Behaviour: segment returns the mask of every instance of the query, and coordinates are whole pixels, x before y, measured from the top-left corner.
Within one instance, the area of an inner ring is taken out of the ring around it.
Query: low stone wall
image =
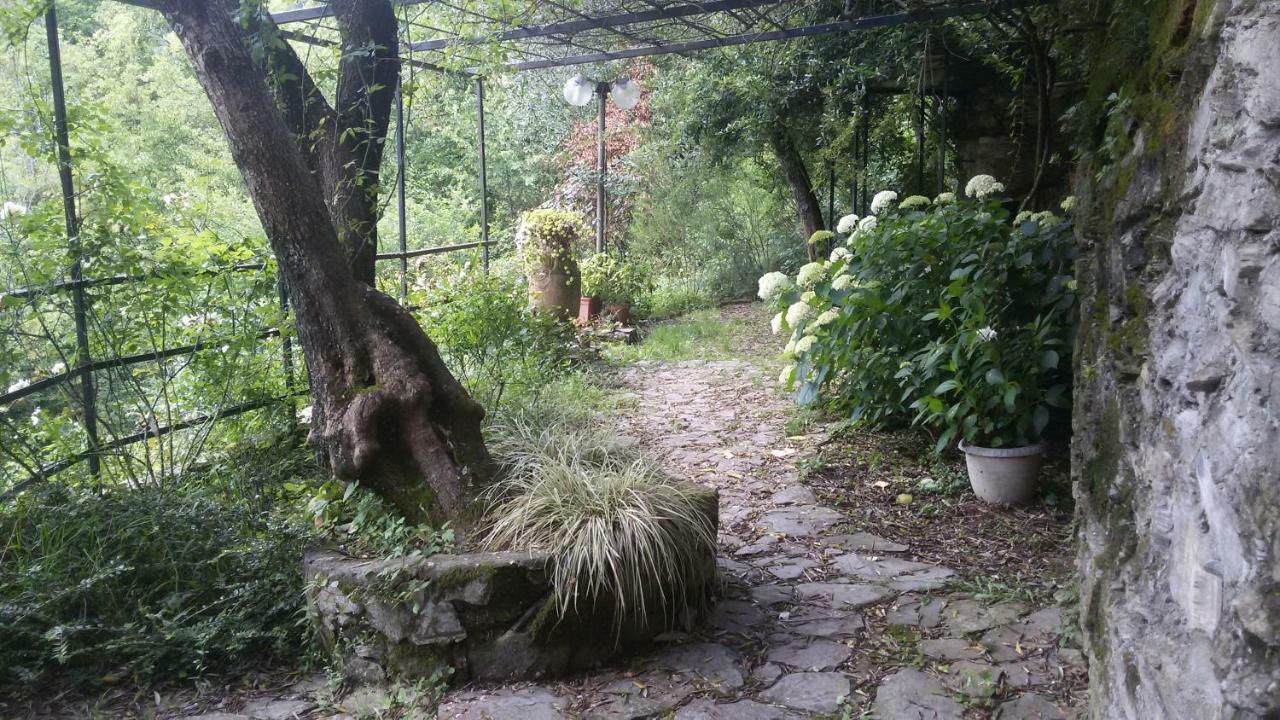
[[[562,619],[553,594],[547,553],[489,552],[389,559],[355,559],[326,549],[306,553],[303,570],[308,582],[308,608],[323,643],[343,656],[347,676],[354,681],[376,681],[388,676],[426,677],[445,667],[453,668],[453,682],[478,681],[494,682],[555,676],[596,666],[614,656],[638,649],[666,630],[690,625],[696,618],[664,616],[659,603],[649,603],[655,615],[615,627],[611,602],[583,603]],[[709,489],[705,510],[716,523],[718,495]],[[715,553],[709,550],[707,578],[715,578]]]

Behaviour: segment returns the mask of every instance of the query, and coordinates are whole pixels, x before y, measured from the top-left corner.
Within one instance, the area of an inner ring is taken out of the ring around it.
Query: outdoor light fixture
[[[569,104],[578,107],[588,105],[593,95],[598,97],[597,178],[596,217],[596,253],[604,253],[605,221],[605,189],[604,185],[606,170],[605,143],[606,115],[606,97],[611,97],[616,105],[625,110],[633,108],[640,98],[641,88],[637,82],[627,77],[619,78],[610,83],[591,80],[578,73],[567,80],[563,88],[563,96]]]

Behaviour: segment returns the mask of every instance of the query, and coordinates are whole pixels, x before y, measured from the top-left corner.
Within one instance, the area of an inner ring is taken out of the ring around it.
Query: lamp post
[[[596,205],[596,228],[595,247],[597,254],[605,251],[606,207],[605,179],[607,168],[605,144],[606,120],[606,98],[611,97],[616,105],[625,110],[633,108],[640,96],[640,86],[634,81],[625,77],[609,82],[591,80],[580,74],[569,79],[563,89],[564,98],[571,105],[581,107],[589,103],[593,95],[598,98]]]

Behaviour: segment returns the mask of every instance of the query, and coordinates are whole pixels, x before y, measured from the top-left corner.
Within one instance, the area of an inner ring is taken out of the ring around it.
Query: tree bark
[[[314,412],[310,441],[325,454],[338,477],[359,481],[386,497],[411,520],[452,518],[465,525],[475,490],[492,477],[492,464],[479,431],[483,412],[445,367],[436,348],[407,311],[390,298],[355,278],[339,242],[340,233],[328,207],[322,172],[314,173],[267,85],[268,70],[253,60],[248,44],[260,39],[236,22],[237,0],[165,0],[160,8],[181,41],[212,104],[291,293],[299,339],[308,363]],[[340,13],[355,6],[388,5],[386,0],[355,0],[335,3]],[[311,82],[300,75],[303,88]]]
[[[792,138],[783,129],[776,129],[770,136],[769,140],[791,191],[803,231],[808,257],[812,261],[825,254],[824,249],[808,243],[814,232],[825,229],[821,208],[813,188],[811,180],[803,159]]]
[[[317,176],[342,246],[356,278],[371,286],[374,282],[381,165],[398,78],[397,21],[390,3],[373,0],[334,0],[331,4],[342,41],[335,103],[331,105],[317,87],[291,45],[281,39],[279,31],[266,13],[252,17],[249,25],[263,40],[269,51],[267,82],[311,171]]]

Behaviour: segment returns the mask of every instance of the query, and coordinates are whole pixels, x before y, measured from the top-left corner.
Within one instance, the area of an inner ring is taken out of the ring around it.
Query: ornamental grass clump
[[[491,525],[484,544],[495,549],[538,550],[549,552],[556,605],[560,617],[610,604],[615,637],[620,637],[624,627],[646,627],[654,616],[655,603],[666,625],[692,617],[708,603],[714,580],[715,524],[707,510],[708,492],[691,484],[674,482],[641,457],[635,449],[602,430],[548,426],[517,420],[497,432],[502,436],[491,448],[507,463],[507,477],[495,489],[488,515]]]
[[[967,182],[963,199],[946,192],[933,200],[913,195],[899,202],[894,191],[878,192],[871,206],[875,215],[859,219],[842,252],[834,250],[827,261],[804,266],[796,278],[770,277],[764,298],[780,312],[773,320],[775,335],[785,332],[788,363],[778,379],[804,404],[822,400],[849,413],[852,419],[884,428],[914,422],[935,432],[940,449],[961,438],[969,445],[1000,447],[1033,445],[1042,438],[1054,409],[1069,406],[1071,351],[1076,302],[1070,220],[1047,211],[1022,213],[1013,218],[999,198],[1005,187],[991,176],[978,176]]]

